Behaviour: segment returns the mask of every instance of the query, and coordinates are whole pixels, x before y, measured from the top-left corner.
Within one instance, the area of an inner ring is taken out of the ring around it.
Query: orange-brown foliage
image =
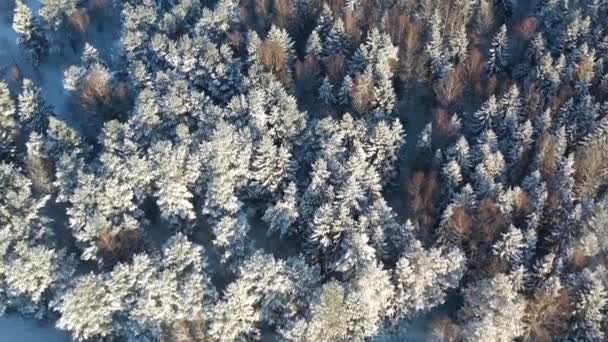
[[[293,0],[273,0],[273,20],[274,24],[280,27],[284,28],[288,28],[292,22],[295,16],[296,12],[295,8],[295,4]]]
[[[291,81],[289,66],[288,67],[289,57],[288,52],[284,49],[276,42],[265,40],[260,47],[260,62],[266,69],[274,74],[286,87]]]
[[[99,10],[105,8],[108,2],[106,1],[108,0],[88,0],[87,4],[87,8],[90,10]]]
[[[558,164],[557,146],[557,142],[558,138],[550,133],[544,133],[537,141],[536,152],[543,156],[541,163],[541,173],[544,179],[552,179],[555,174]]]
[[[562,335],[568,330],[568,324],[571,314],[570,296],[566,290],[564,288],[555,294],[551,292],[547,292],[535,295],[528,303],[523,321],[525,324],[525,332],[522,339],[527,342],[537,341],[540,342],[550,342]]]
[[[422,230],[422,235],[428,234],[435,220],[435,203],[438,192],[438,181],[436,172],[425,173],[423,172],[416,172],[413,176],[409,184],[408,192],[409,198],[409,204],[412,216],[417,224]]]
[[[341,82],[345,75],[346,58],[341,54],[333,54],[328,58],[326,62],[327,70],[327,74],[331,82],[335,84],[339,84]]]
[[[409,17],[403,13],[401,11],[398,6],[394,6],[389,13],[385,21],[385,28],[387,32],[391,37],[394,45],[400,46],[403,42],[406,34],[406,30],[408,29],[411,24]]]
[[[525,191],[521,191],[515,198],[513,204],[513,217],[514,219],[527,217],[532,211],[532,207],[529,195]]]
[[[178,320],[170,325],[164,325],[162,328],[162,341],[169,342],[179,342],[202,341],[207,341],[211,338],[208,335],[208,323],[202,319],[193,319],[193,317],[189,317],[186,321],[186,319]]]
[[[472,233],[473,223],[473,217],[468,213],[467,209],[463,206],[459,206],[453,209],[452,214],[448,220],[447,227],[447,232],[450,237],[450,240],[457,241],[464,241],[468,240]]]
[[[444,138],[449,138],[455,135],[457,132],[458,127],[455,126],[452,120],[452,115],[448,112],[444,110],[435,110],[433,117],[433,131],[438,133]]]
[[[21,70],[17,64],[12,64],[9,69],[8,74],[8,80],[12,83],[18,84],[19,82],[20,84],[23,79],[23,75]]]
[[[99,70],[94,70],[87,75],[80,90],[80,101],[82,108],[89,112],[96,112],[101,109],[106,108],[111,104],[112,98],[112,93],[110,85],[110,77],[106,72]]]
[[[575,90],[571,85],[567,84],[561,84],[558,90],[558,94],[550,100],[550,107],[553,112],[557,112],[561,106],[565,103],[575,95]]]
[[[342,17],[343,22],[344,26],[345,32],[350,39],[354,45],[357,45],[361,42],[362,32],[360,28],[360,19],[363,14],[360,9],[353,10],[346,8]]]
[[[527,118],[533,120],[537,115],[542,114],[545,106],[545,97],[540,90],[538,84],[534,84],[523,94],[524,98],[523,105],[524,103],[524,112]]]
[[[399,78],[403,80],[406,85],[413,85],[420,81],[425,80],[427,75],[426,60],[426,55],[419,50],[421,46],[420,41],[421,35],[424,27],[420,20],[415,20],[405,15],[397,8],[393,8],[389,14],[385,23],[385,28],[390,35],[395,45],[399,46],[399,57],[396,69],[396,73]]]
[[[71,28],[75,31],[81,34],[85,33],[90,23],[90,18],[88,12],[85,8],[79,8],[73,10],[69,18],[69,23]]]
[[[314,86],[318,79],[320,72],[320,66],[317,60],[312,56],[308,56],[304,61],[298,60],[295,65],[295,78],[299,85],[309,85]]]
[[[444,108],[449,108],[461,101],[465,87],[464,76],[464,67],[458,66],[450,71],[447,76],[439,81],[435,89],[436,97],[438,101]]]
[[[271,6],[270,0],[252,0],[252,4],[254,13],[257,17],[263,18],[267,17],[270,10],[270,6]]]
[[[586,82],[591,82],[593,78],[594,74],[595,64],[595,60],[589,55],[584,55],[579,58],[578,63],[573,76],[575,81]]]
[[[326,0],[325,3],[327,3],[330,8],[334,14],[334,15],[338,15],[341,13],[343,8],[345,8],[345,0]]]
[[[405,22],[405,29],[404,33],[400,42],[400,46],[404,49],[410,51],[416,51],[420,43],[420,38],[423,31],[423,23],[419,20],[412,20],[411,18],[407,18]]]
[[[97,238],[96,243],[100,256],[105,260],[112,261],[119,261],[129,256],[139,247],[140,239],[138,231],[134,230],[126,230],[118,233],[113,233],[109,231],[103,232]]]
[[[477,222],[476,233],[478,234],[477,239],[481,242],[490,243],[494,242],[497,237],[506,227],[508,223],[507,217],[501,212],[497,204],[493,200],[486,198],[480,202],[477,212]]]
[[[477,47],[470,52],[465,60],[464,59],[463,66],[465,75],[470,86],[471,85],[475,85],[481,82],[482,75],[484,75],[487,66],[482,53]]]
[[[527,17],[515,25],[515,30],[517,37],[524,41],[527,41],[534,37],[535,34],[538,27],[538,22],[536,18],[532,17]]]
[[[367,112],[370,108],[371,104],[373,100],[373,80],[370,74],[365,73],[363,74],[358,74],[353,81],[353,87],[351,97],[352,102],[352,106],[355,111],[359,113],[363,113]]]
[[[586,255],[584,251],[579,248],[575,248],[569,256],[567,264],[567,269],[569,273],[573,273],[580,272],[588,266],[590,261],[590,257]]]
[[[599,138],[591,141],[585,146],[579,149],[576,153],[576,163],[577,167],[575,175],[576,185],[576,193],[583,199],[593,199],[602,185],[608,180],[608,158],[605,156],[608,149],[608,139],[604,138]]]
[[[487,97],[493,94],[496,94],[497,89],[498,85],[498,80],[497,76],[494,74],[487,78],[487,79],[485,83],[482,87],[483,88],[478,88],[478,93],[483,96]]]

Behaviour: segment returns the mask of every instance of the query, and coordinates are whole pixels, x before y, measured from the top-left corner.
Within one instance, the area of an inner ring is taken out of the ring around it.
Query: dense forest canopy
[[[351,341],[605,341],[608,337],[608,64],[608,0],[0,0],[0,312],[51,322],[78,341],[257,341],[328,342]]]

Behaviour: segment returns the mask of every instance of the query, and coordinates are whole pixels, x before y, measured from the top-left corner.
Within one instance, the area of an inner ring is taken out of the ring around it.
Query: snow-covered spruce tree
[[[69,290],[61,299],[56,309],[62,315],[57,322],[57,326],[61,329],[69,331],[76,340],[86,340],[94,338],[108,338],[121,329],[119,324],[114,317],[123,307],[123,301],[127,294],[126,293],[117,291],[110,286],[110,280],[100,275],[89,274],[79,278],[76,282],[73,289]]]
[[[28,241],[20,241],[15,243],[11,252],[3,256],[3,261],[0,266],[0,275],[2,288],[2,301],[4,306],[28,316],[43,318],[47,315],[47,306],[57,295],[61,293],[72,277],[74,272],[74,260],[62,250],[58,251],[43,245],[33,245]]]
[[[23,82],[23,86],[18,99],[18,115],[22,128],[26,133],[29,132],[45,133],[48,122],[48,117],[50,110],[42,97],[41,90],[29,79],[25,79]]]
[[[39,13],[45,24],[45,32],[48,39],[48,45],[51,52],[61,52],[64,47],[68,44],[72,45],[72,49],[74,48],[72,39],[75,39],[77,35],[75,29],[78,29],[70,22],[74,15],[83,15],[77,10],[78,0],[45,0],[41,2]]]
[[[482,132],[487,129],[491,129],[498,126],[499,118],[499,108],[498,103],[495,96],[490,96],[489,98],[482,106],[478,111],[474,112],[471,118],[471,123],[470,125],[471,133],[478,135]]]
[[[77,1],[75,0],[43,0],[40,12],[41,16],[49,23],[49,25],[55,29],[57,29],[69,15],[71,10],[72,10],[76,7]]]
[[[323,49],[321,39],[319,35],[318,31],[314,30],[315,31],[312,31],[307,41],[306,49],[306,53],[307,57],[313,57],[317,59],[320,59]]]
[[[328,77],[325,77],[322,82],[320,87],[319,88],[319,93],[318,97],[321,102],[327,106],[330,106],[336,103],[336,99],[333,93],[333,86],[330,81]]]
[[[366,67],[366,72],[370,71],[374,79],[373,101],[372,102],[376,115],[381,116],[392,114],[396,99],[392,82],[393,75],[392,66],[397,60],[398,49],[393,44],[389,35],[381,32],[374,27],[368,35],[365,43],[360,46],[358,52],[361,56]]]
[[[608,303],[608,295],[605,282],[606,274],[606,270],[604,266],[595,271],[585,269],[581,274],[577,275],[575,291],[576,295],[573,313],[574,318],[568,333],[568,337],[575,340],[586,341],[601,341],[605,335],[605,331],[603,327],[603,323],[606,307]]]
[[[353,336],[349,334],[350,326],[350,319],[353,315],[354,308],[352,304],[348,302],[346,291],[343,285],[336,281],[331,281],[324,284],[322,288],[312,304],[311,315],[310,321],[305,323],[299,323],[305,327],[296,338],[291,338],[295,341],[299,340],[308,341],[322,341],[326,342],[333,341],[346,341]]]
[[[11,97],[9,89],[7,84],[1,81],[0,82],[0,156],[4,157],[9,156],[14,153],[14,146],[16,137],[18,133],[19,125],[16,115],[15,103]]]
[[[249,235],[251,228],[247,217],[245,213],[241,211],[235,214],[227,214],[220,218],[216,218],[216,221],[213,227],[213,232],[215,236],[213,243],[221,252],[221,259],[223,263],[236,267],[252,250],[252,242]]]
[[[128,56],[132,58],[142,56],[146,51],[146,44],[149,40],[150,36],[150,32],[153,28],[158,16],[156,9],[156,3],[151,0],[144,0],[136,2],[127,2],[122,11],[123,26],[121,32],[121,44]]]
[[[523,319],[526,307],[524,297],[518,292],[519,288],[513,275],[498,274],[491,278],[483,279],[468,286],[464,293],[464,304],[461,310],[460,317],[464,324],[465,340],[470,341],[484,341],[488,340],[505,341],[510,341],[522,335],[524,331]]]
[[[393,291],[387,272],[372,263],[360,273],[358,277],[346,286],[335,280],[329,281],[316,293],[312,302],[308,318],[294,323],[286,334],[289,341],[362,341],[374,335],[380,328],[379,324],[386,313]]]
[[[254,191],[258,196],[269,195],[276,198],[280,192],[285,188],[287,183],[294,178],[294,160],[287,146],[276,146],[272,138],[266,134],[259,143],[253,157],[251,175]]]
[[[507,231],[502,235],[501,239],[494,244],[492,248],[494,254],[502,261],[509,265],[512,270],[515,270],[520,267],[524,257],[525,238],[521,230],[513,225],[510,225]]]
[[[432,17],[430,24],[430,38],[426,46],[426,53],[427,53],[431,63],[431,70],[434,77],[440,79],[444,77],[451,67],[443,40],[444,40],[442,29],[442,20],[439,11],[436,11]]]
[[[76,176],[76,184],[66,184],[70,192],[68,200],[70,204],[67,211],[71,228],[76,239],[85,252],[81,257],[86,260],[91,259],[101,261],[123,257],[139,239],[141,226],[145,222],[144,213],[140,206],[144,199],[152,176],[149,171],[149,166],[134,144],[132,132],[128,126],[115,121],[105,123],[99,140],[103,147],[98,160],[88,165],[78,161],[79,156],[75,155],[75,169],[69,170],[67,175],[57,175],[58,181],[63,181],[64,177]]]
[[[54,186],[58,188],[57,199],[58,202],[67,202],[77,185],[77,175],[84,165],[84,158],[90,150],[90,146],[83,139],[78,132],[53,116],[49,116],[49,125],[47,129],[46,141],[44,143],[44,148],[47,154],[56,158]]]
[[[396,101],[396,97],[392,81],[393,74],[391,70],[390,62],[388,58],[382,58],[377,65],[375,74],[377,79],[377,84],[374,89],[374,101],[373,101],[377,115],[384,116],[382,115],[392,114]]]
[[[446,296],[446,291],[458,287],[465,270],[465,258],[462,252],[458,250],[445,251],[435,248],[426,251],[418,240],[412,242],[398,261],[395,269],[394,280],[396,284],[396,291],[392,311],[394,318],[410,318],[417,314],[429,311],[435,307],[444,303]]]
[[[402,147],[405,143],[405,135],[403,127],[399,120],[387,121],[382,120],[378,122],[372,129],[370,133],[369,142],[366,146],[367,154],[368,158],[379,173],[382,179],[382,184],[386,184],[392,180],[395,174],[396,166],[400,153]]]
[[[334,20],[334,16],[331,8],[327,3],[323,3],[319,12],[316,25],[315,30],[318,34],[321,40],[321,41],[325,41],[327,38],[331,29]]]
[[[54,188],[53,182],[54,178],[53,160],[51,158],[44,147],[44,140],[42,136],[34,132],[30,136],[26,145],[27,152],[26,161],[26,170],[29,178],[31,179],[34,192],[45,194],[50,194]]]
[[[307,113],[299,110],[295,97],[287,93],[284,86],[270,75],[266,73],[261,73],[251,77],[254,82],[246,96],[248,106],[249,124],[252,131],[252,136],[256,139],[267,134],[276,141],[290,144],[299,140],[300,136],[306,125],[307,121]]]
[[[295,224],[299,217],[298,208],[297,204],[298,200],[297,188],[295,183],[291,182],[287,187],[282,196],[277,202],[266,210],[262,218],[269,226],[269,234],[278,232],[281,237],[284,237],[297,234],[297,232]]]
[[[334,22],[328,34],[323,46],[323,53],[325,57],[330,57],[336,55],[347,55],[349,51],[350,47],[349,41],[348,37],[345,32],[344,24],[341,18],[337,18]]]
[[[117,264],[111,272],[95,275],[91,273],[78,278],[70,289],[58,299],[55,308],[62,315],[56,324],[59,328],[70,331],[77,340],[86,340],[104,338],[126,338],[130,340],[152,341],[161,339],[166,329],[170,329],[177,322],[196,322],[206,325],[209,320],[209,305],[214,301],[216,294],[204,272],[206,268],[206,261],[202,247],[192,244],[184,235],[178,234],[168,240],[163,247],[162,256],[145,254],[135,255],[129,264]]]
[[[38,17],[33,15],[29,7],[20,0],[15,0],[15,10],[13,20],[13,28],[17,34],[19,44],[25,48],[32,59],[34,63],[40,63],[47,57],[49,48],[48,42],[42,27],[38,19]]]
[[[168,239],[163,248],[160,264],[152,264],[156,268],[150,276],[140,274],[137,263],[124,270],[115,271],[112,281],[113,287],[121,285],[121,276],[119,272],[132,272],[141,279],[136,286],[136,293],[131,296],[130,300],[134,301],[130,316],[143,331],[147,331],[157,338],[164,330],[178,322],[195,322],[207,327],[212,318],[210,314],[211,304],[216,300],[216,293],[206,272],[207,268],[207,263],[203,248],[189,241],[187,237],[179,233]],[[122,282],[122,286],[129,284]]]
[[[280,328],[290,323],[298,312],[303,309],[319,281],[317,268],[309,266],[299,258],[291,258],[287,260],[277,260],[267,254],[257,252],[244,261],[239,270],[235,282],[229,284],[220,300],[214,307],[212,313],[213,320],[210,331],[212,338],[218,341],[245,341],[249,339],[259,339],[261,332],[261,323]]]
[[[337,98],[338,104],[345,106],[349,105],[351,98],[351,93],[353,90],[353,80],[351,76],[350,75],[346,75],[340,87]]]
[[[490,57],[488,61],[488,70],[493,73],[498,73],[504,71],[508,64],[508,43],[507,30],[506,25],[502,25],[492,41],[490,52]]]
[[[323,204],[332,202],[335,196],[334,189],[330,183],[331,172],[328,168],[328,162],[321,158],[315,161],[312,165],[312,169],[310,173],[310,181],[302,197],[299,205],[302,218],[305,222],[310,222],[317,209]]]
[[[13,165],[2,162],[0,165],[0,184],[3,191],[0,203],[0,231],[6,238],[2,240],[4,246],[3,251],[10,249],[11,244],[16,241],[32,242],[33,243],[39,241],[44,238],[49,234],[48,228],[48,218],[40,213],[41,210],[49,200],[48,196],[44,196],[40,198],[35,198],[32,193],[31,182],[27,177],[23,175],[21,170]]]
[[[461,25],[457,32],[455,37],[449,40],[448,41],[449,49],[452,62],[460,62],[465,60],[468,55],[469,38],[467,36],[467,32],[466,25]]]
[[[192,142],[187,127],[180,124],[177,128],[178,141],[174,144],[168,141],[161,141],[152,146],[148,154],[151,158],[150,162],[154,168],[153,177],[156,188],[155,193],[162,218],[174,225],[189,224],[196,218],[192,201],[194,196],[193,192],[200,175],[200,155],[193,152]]]
[[[207,182],[203,212],[214,217],[220,217],[225,213],[231,215],[237,214],[242,204],[238,197],[238,192],[245,186],[249,176],[249,161],[252,151],[250,136],[247,131],[239,131],[236,127],[224,122],[220,122],[214,132],[209,146],[208,165],[205,166]],[[238,147],[240,154],[233,153],[233,147]]]
[[[23,175],[21,170],[10,164],[1,163],[0,168],[0,185],[4,191],[0,199],[0,235],[2,239],[0,246],[0,310],[3,314],[6,309],[15,310],[23,314],[41,318],[46,315],[48,303],[63,287],[71,276],[73,264],[66,255],[64,251],[58,251],[50,247],[52,234],[48,228],[50,220],[41,212],[48,200],[48,196],[34,197],[31,181]]]

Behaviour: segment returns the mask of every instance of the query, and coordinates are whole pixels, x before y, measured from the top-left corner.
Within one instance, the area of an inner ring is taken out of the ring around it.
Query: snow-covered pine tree
[[[515,281],[505,274],[498,274],[491,278],[483,279],[468,286],[464,293],[464,305],[459,315],[464,323],[465,336],[472,340],[479,341],[491,340],[503,342],[510,341],[523,333],[524,329],[523,319],[526,307],[525,298],[519,293]]]
[[[15,10],[13,20],[13,28],[17,34],[19,44],[23,46],[28,52],[34,63],[39,63],[43,61],[48,54],[49,47],[48,42],[42,27],[38,20],[38,17],[34,16],[28,6],[24,4],[22,0],[15,0]]]
[[[353,87],[353,80],[351,76],[350,75],[346,75],[340,87],[339,92],[337,97],[338,103],[338,104],[343,106],[347,106],[350,104],[350,100],[351,94]]]
[[[7,84],[1,81],[0,82],[0,156],[11,156],[14,152],[15,146],[14,146],[19,127],[16,115],[15,103],[11,97],[9,89]]]
[[[464,273],[466,260],[464,254],[458,250],[445,251],[437,248],[428,249],[423,248],[420,242],[415,239],[408,247],[397,263],[394,276],[396,288],[393,311],[395,318],[408,318],[420,313],[427,312],[444,302],[446,297],[446,291],[453,288],[457,288]]]
[[[575,301],[573,313],[574,318],[568,333],[568,337],[574,340],[585,341],[600,341],[604,339],[605,333],[603,326],[605,311],[608,304],[608,292],[606,289],[605,281],[606,271],[605,267],[601,267],[595,271],[586,269],[577,276],[575,287]]]
[[[336,99],[333,93],[333,86],[330,81],[328,77],[326,76],[323,80],[320,87],[319,88],[319,94],[318,96],[322,103],[326,105],[326,106],[330,106],[334,104],[336,101]]]
[[[232,215],[236,214],[241,207],[241,202],[238,197],[238,192],[246,185],[249,175],[249,162],[252,151],[251,140],[246,132],[240,132],[233,126],[224,122],[220,122],[214,132],[209,147],[210,158],[206,170],[207,183],[203,213],[208,214],[214,217],[221,217],[226,213]],[[240,153],[238,154],[233,153],[233,147],[238,146]]]
[[[282,196],[275,204],[266,210],[263,216],[263,220],[267,222],[269,226],[268,234],[278,232],[281,237],[285,237],[295,234],[295,229],[294,225],[299,217],[297,204],[298,200],[296,184],[292,181],[287,187]]]
[[[505,70],[508,65],[509,54],[508,53],[509,44],[507,34],[507,30],[506,25],[502,25],[492,41],[490,52],[490,56],[488,62],[488,71],[495,73],[499,73]]]
[[[323,49],[321,39],[319,35],[318,31],[314,30],[315,31],[312,31],[308,39],[306,47],[306,56],[309,57],[315,57],[313,58],[319,59],[323,53]]]
[[[325,57],[329,57],[338,54],[346,56],[349,50],[349,40],[345,32],[344,24],[341,18],[337,18],[333,23],[331,28],[323,45],[323,53]]]
[[[24,79],[21,93],[19,95],[18,112],[19,120],[26,133],[30,132],[45,133],[48,122],[49,108],[45,103],[40,90],[30,79]]]

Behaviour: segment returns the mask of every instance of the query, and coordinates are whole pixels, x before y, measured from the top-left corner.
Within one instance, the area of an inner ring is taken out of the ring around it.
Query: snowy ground
[[[10,315],[0,318],[0,342],[65,342],[69,341],[68,335],[58,330],[50,323],[41,323],[37,321],[24,319],[20,317]]]

